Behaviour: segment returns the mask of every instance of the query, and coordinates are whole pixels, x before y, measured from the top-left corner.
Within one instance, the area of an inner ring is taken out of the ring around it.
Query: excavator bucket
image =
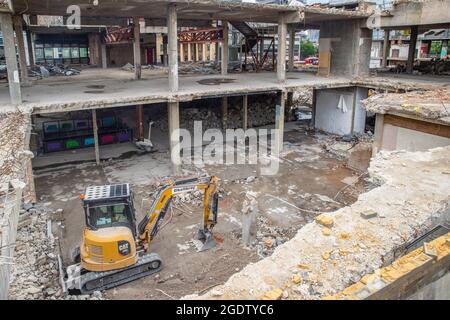
[[[199,252],[205,251],[215,247],[216,246],[216,242],[213,237],[212,233],[209,231],[205,231],[201,229],[199,231],[198,229],[197,239],[201,241],[202,243],[202,247],[201,245],[198,249]]]

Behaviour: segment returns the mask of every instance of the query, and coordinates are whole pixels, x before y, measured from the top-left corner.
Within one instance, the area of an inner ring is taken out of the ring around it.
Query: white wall
[[[364,133],[366,112],[361,106],[360,101],[362,99],[367,98],[367,89],[361,88],[343,88],[341,89],[326,89],[317,91],[317,95],[315,115],[315,128],[330,133],[342,135],[351,134],[352,122],[352,117],[355,117],[353,133]],[[347,108],[346,112],[338,108],[339,102],[341,96],[342,96]],[[353,111],[355,92],[356,92],[355,110],[354,114]]]
[[[383,139],[381,148],[384,150],[395,150],[418,151],[425,151],[432,148],[438,147],[442,147],[450,145],[450,139],[443,137],[417,131],[405,128],[398,127],[390,124],[385,124],[383,130]]]

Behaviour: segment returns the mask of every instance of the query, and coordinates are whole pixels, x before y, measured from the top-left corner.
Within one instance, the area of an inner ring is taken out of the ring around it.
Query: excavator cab
[[[132,192],[129,184],[124,184],[97,186],[88,187],[81,197],[85,214],[86,224],[78,251],[74,256],[75,264],[68,266],[65,284],[69,290],[77,290],[84,294],[90,293],[96,290],[105,290],[134,280],[159,271],[162,266],[162,261],[158,254],[150,252],[150,245],[160,229],[173,197],[179,194],[193,192],[197,190],[204,190],[204,208],[201,228],[198,232],[197,237],[201,244],[197,250],[202,251],[210,249],[216,245],[211,231],[217,223],[218,201],[218,179],[214,176],[174,181],[170,181],[159,188],[151,205],[141,222],[137,226]]]
[[[86,221],[86,226],[79,252],[81,264],[85,269],[93,271],[107,271],[126,267],[135,264],[138,259],[135,240],[136,236],[136,225],[135,212],[133,204],[133,196],[129,184],[120,184],[116,185],[92,186],[87,188],[85,193],[82,198]]]
[[[123,184],[119,185],[88,187],[83,199],[83,206],[85,211],[86,225],[90,230],[97,230],[103,228],[117,227],[119,226],[128,227],[132,231],[134,236],[136,236],[136,223],[135,212],[133,202],[133,196],[129,184]]]

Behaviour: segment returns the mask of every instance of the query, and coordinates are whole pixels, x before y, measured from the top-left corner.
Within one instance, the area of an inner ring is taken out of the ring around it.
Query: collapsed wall
[[[30,160],[32,156],[27,149],[27,135],[30,118],[29,114],[18,112],[10,112],[6,113],[0,113],[0,216],[0,299],[6,299],[8,296],[9,284],[12,266],[17,233],[17,228],[20,208],[22,204],[22,196],[26,199],[33,198],[34,191],[29,188],[25,188],[27,179],[31,176],[31,165]]]
[[[369,170],[371,179],[380,186],[360,196],[353,205],[320,216],[313,222],[300,229],[294,238],[276,249],[272,256],[248,266],[233,276],[224,284],[200,296],[189,296],[184,298],[213,299],[318,299],[328,295],[336,294],[375,270],[392,262],[396,250],[442,221],[450,221],[450,147],[433,149],[426,152],[381,152],[372,160]]]

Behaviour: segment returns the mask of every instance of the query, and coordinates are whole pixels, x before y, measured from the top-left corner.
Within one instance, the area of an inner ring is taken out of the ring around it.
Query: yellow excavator
[[[73,258],[75,263],[67,268],[65,284],[67,290],[84,294],[109,289],[154,273],[161,270],[162,263],[158,254],[150,252],[150,244],[159,231],[172,199],[177,194],[193,192],[197,190],[204,190],[204,205],[202,225],[197,234],[197,239],[201,241],[202,245],[199,251],[208,250],[216,245],[211,232],[217,222],[218,202],[218,179],[214,176],[172,181],[168,183],[158,189],[150,209],[136,228],[136,219],[132,192],[129,184],[94,186],[88,187],[81,197],[85,213],[86,223],[80,247],[76,250]]]

